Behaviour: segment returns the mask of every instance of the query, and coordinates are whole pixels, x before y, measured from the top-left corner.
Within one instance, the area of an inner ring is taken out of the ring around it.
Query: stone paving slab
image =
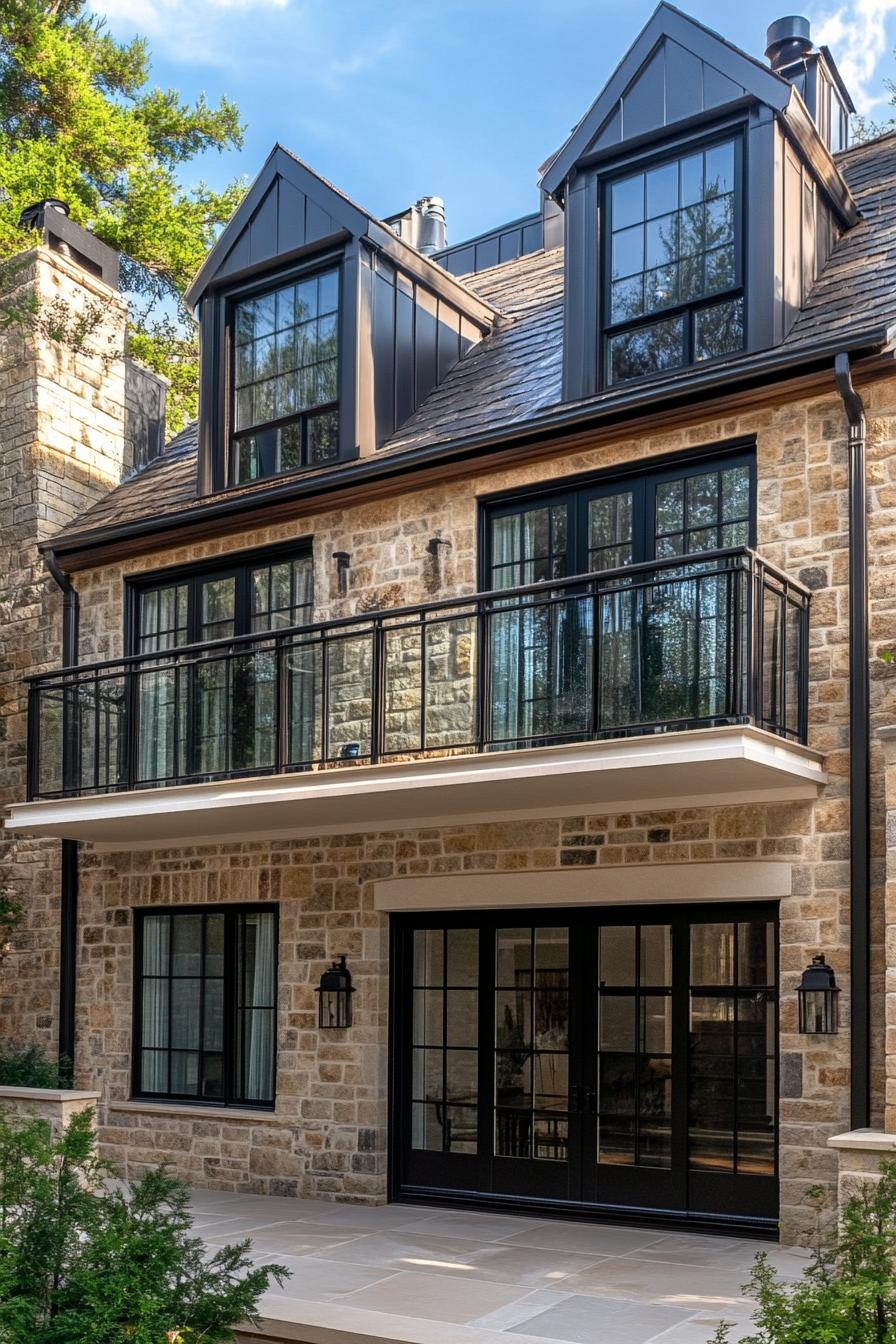
[[[643,1228],[396,1205],[377,1207],[194,1191],[195,1230],[213,1247],[249,1237],[257,1263],[283,1263],[292,1276],[261,1299],[262,1326],[240,1332],[245,1341],[284,1341],[290,1344],[561,1344],[708,1344],[721,1321],[732,1322],[732,1344],[749,1332],[752,1304],[740,1293],[757,1250],[766,1249],[785,1277],[796,1277],[808,1263],[809,1253],[741,1238]]]

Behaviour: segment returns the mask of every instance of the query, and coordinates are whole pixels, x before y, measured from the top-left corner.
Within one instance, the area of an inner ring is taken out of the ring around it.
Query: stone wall
[[[803,950],[806,957],[821,938],[836,967],[848,1001],[848,793],[847,482],[845,426],[841,402],[833,392],[828,396],[764,407],[729,419],[704,418],[687,427],[547,456],[541,461],[405,492],[366,504],[323,510],[318,515],[188,546],[173,547],[78,575],[82,599],[82,659],[113,657],[122,651],[124,578],[128,575],[312,535],[315,559],[315,613],[317,620],[475,592],[479,584],[476,548],[479,497],[535,483],[557,483],[565,477],[756,435],[758,467],[758,550],[766,558],[813,589],[810,643],[810,745],[824,753],[831,782],[817,808],[816,825],[821,840],[813,864]],[[894,450],[896,379],[888,377],[862,387],[869,411],[869,468],[871,631],[873,652],[892,641],[896,586],[896,457]],[[883,992],[883,783],[881,746],[874,740],[872,786],[874,852],[874,991],[878,1003]],[[892,717],[894,672],[872,657],[872,721],[877,726]],[[874,1091],[876,1123],[882,1116],[884,1088],[884,1037],[882,1014],[875,1018]],[[339,596],[333,551],[347,551],[351,557],[347,597]],[[444,542],[437,562],[427,548],[434,537]],[[346,724],[346,740],[357,731]]]
[[[21,305],[24,318],[0,333],[0,755],[0,806],[22,798],[25,790],[26,700],[23,676],[61,664],[61,595],[36,548],[115,485],[128,465],[124,441],[124,302],[101,282],[55,252],[40,247],[22,256],[13,276],[13,290],[2,299]],[[0,1020],[3,1040],[53,1045],[56,1031],[55,1001],[58,958],[58,845],[22,840],[11,841],[0,839],[0,881],[21,896],[27,908],[27,925],[16,933],[11,954],[0,971]]]
[[[787,1239],[812,1236],[816,1217],[803,1202],[809,1187],[827,1183],[834,1209],[838,1158],[825,1141],[848,1124],[846,1036],[807,1039],[796,1035],[795,987],[809,946],[828,946],[837,936],[837,900],[816,884],[829,832],[812,802],[569,818],[426,830],[126,854],[85,853],[81,889],[82,944],[79,983],[78,1083],[104,1092],[99,1133],[104,1153],[133,1174],[164,1159],[197,1185],[380,1203],[386,1196],[387,923],[374,908],[374,882],[388,878],[429,874],[638,866],[660,863],[779,857],[794,863],[793,894],[781,907],[782,1029],[781,1159],[782,1199]],[[166,905],[276,900],[280,907],[278,1050],[278,1092],[275,1116],[129,1103],[133,909],[146,905]],[[355,1023],[348,1033],[317,1031],[314,989],[325,966],[339,952],[348,952],[355,986]]]

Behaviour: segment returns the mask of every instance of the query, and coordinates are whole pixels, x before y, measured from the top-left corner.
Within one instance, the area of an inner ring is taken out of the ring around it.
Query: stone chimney
[[[118,484],[132,464],[126,431],[125,301],[118,290],[118,254],[69,219],[63,203],[44,201],[24,213],[23,253],[0,265],[0,308],[5,320],[0,331],[0,646],[0,806],[26,796],[27,690],[23,677],[61,664],[62,594],[51,577],[38,547]],[[0,832],[1,881],[26,904],[26,925],[14,935],[11,952],[0,969],[0,1020],[4,1041],[11,1045],[37,1044],[53,1050],[57,1025],[59,846],[54,843],[20,839],[10,841]]]

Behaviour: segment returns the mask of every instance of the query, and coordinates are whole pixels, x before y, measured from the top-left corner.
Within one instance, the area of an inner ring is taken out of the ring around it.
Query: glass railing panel
[[[137,719],[135,776],[138,783],[147,784],[168,781],[181,773],[178,760],[178,743],[184,740],[178,732],[178,719],[182,711],[178,695],[179,668],[175,666],[151,666],[138,666],[133,675],[135,686],[135,711]]]
[[[501,599],[502,605],[488,611],[489,726],[492,746],[517,747],[544,741],[574,740],[590,734],[592,721],[593,629],[593,596],[585,593],[565,597],[552,594],[527,600]]]
[[[121,677],[103,676],[80,683],[72,708],[74,723],[69,726],[77,740],[78,783],[82,791],[118,789],[123,777],[125,679]]]
[[[70,695],[60,684],[38,687],[32,696],[30,712],[37,718],[33,730],[36,734],[36,751],[31,770],[36,774],[34,788],[38,795],[51,796],[63,792],[65,788],[64,772],[67,754],[65,743],[66,703]]]
[[[802,647],[803,617],[802,607],[789,599],[786,605],[786,626],[784,680],[785,720],[783,725],[789,733],[796,735],[800,732],[800,713],[802,670],[805,664],[805,652]]]
[[[428,622],[425,628],[426,687],[425,696],[425,746],[427,750],[474,747],[477,735],[477,618],[472,613]]]
[[[358,634],[340,631],[326,641],[327,759],[370,759],[371,749],[373,702],[374,638],[371,629]]]
[[[221,654],[183,666],[179,685],[185,697],[183,705],[187,718],[184,756],[186,765],[183,773],[195,776],[212,776],[225,773],[230,769],[233,714],[233,687],[230,659]]]
[[[322,641],[317,637],[299,638],[283,647],[281,658],[281,674],[285,679],[285,700],[287,720],[285,753],[287,766],[308,765],[321,759],[323,752],[322,732],[323,714],[323,668],[324,654]]]
[[[426,651],[424,628],[419,623],[403,623],[397,628],[385,628],[382,633],[383,721],[383,752],[390,757],[420,751],[423,747],[423,704]]]
[[[235,656],[229,661],[232,687],[230,749],[230,769],[239,772],[269,770],[276,764],[278,719],[277,708],[277,653],[272,643]]]

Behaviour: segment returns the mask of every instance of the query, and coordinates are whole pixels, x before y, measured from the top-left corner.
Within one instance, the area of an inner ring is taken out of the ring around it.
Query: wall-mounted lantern
[[[350,553],[343,551],[333,551],[333,558],[336,562],[337,584],[338,597],[343,597],[347,596],[348,590],[348,578],[351,559]]]
[[[324,1029],[346,1028],[352,1025],[352,995],[354,991],[351,981],[351,975],[346,966],[347,955],[342,953],[322,975],[317,992],[319,996],[319,1028]]]
[[[840,992],[837,986],[833,969],[827,965],[823,954],[814,955],[811,963],[803,973],[797,994],[799,1010],[799,1031],[803,1034],[835,1034],[838,1030],[838,997]]]

